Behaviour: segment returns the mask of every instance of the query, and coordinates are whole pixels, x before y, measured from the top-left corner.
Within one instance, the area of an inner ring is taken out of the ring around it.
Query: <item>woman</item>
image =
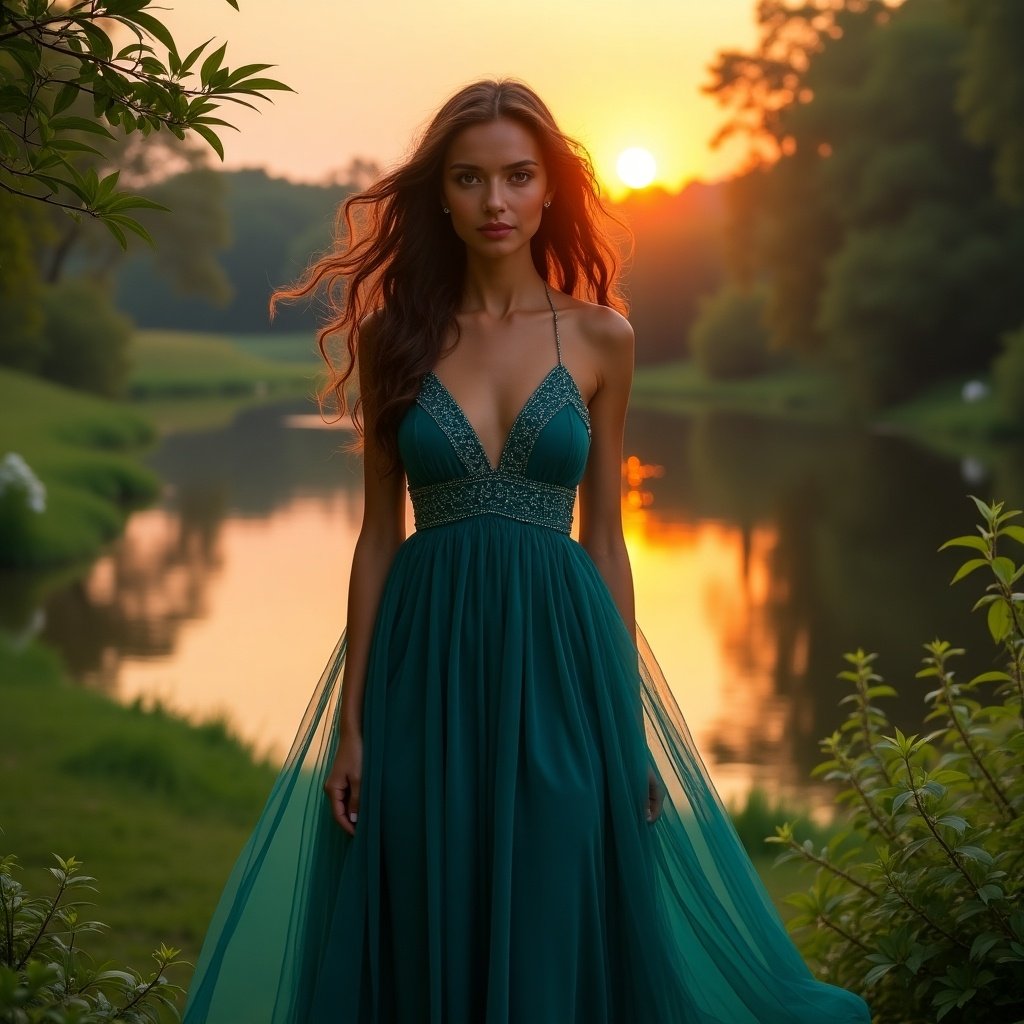
[[[343,336],[347,346],[332,388],[344,412],[347,380],[357,372],[364,451],[365,513],[351,571],[347,629],[320,683],[291,754],[220,902],[190,992],[185,1022],[384,1024],[802,1024],[867,1022],[867,1008],[857,996],[814,980],[789,940],[731,826],[653,659],[634,629],[632,580],[619,516],[622,435],[632,370],[634,336],[615,295],[615,251],[602,232],[600,196],[586,154],[560,132],[542,101],[521,83],[479,82],[460,91],[439,110],[409,161],[345,205],[339,249],[319,261],[286,299],[327,287],[336,314],[320,337]],[[405,486],[412,498],[417,530],[405,537]],[[579,543],[569,537],[579,487]]]

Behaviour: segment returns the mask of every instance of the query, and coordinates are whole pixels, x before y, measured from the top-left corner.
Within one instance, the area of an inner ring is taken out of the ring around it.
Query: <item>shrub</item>
[[[53,897],[31,897],[14,877],[16,859],[9,855],[0,860],[0,1024],[95,1024],[115,1020],[130,1024],[154,1024],[168,1016],[179,1020],[174,1001],[183,990],[167,981],[163,971],[177,963],[178,950],[162,946],[152,954],[158,967],[147,979],[133,970],[116,970],[107,965],[95,966],[79,945],[80,938],[104,929],[98,921],[79,920],[78,910],[88,904],[78,895],[94,891],[91,877],[80,874],[80,861],[55,857],[57,865],[49,870],[58,883]]]
[[[59,384],[113,398],[124,390],[129,372],[128,350],[132,334],[132,322],[115,309],[106,293],[98,284],[81,279],[71,279],[46,288],[43,294],[45,352],[38,370],[40,375]]]
[[[700,311],[691,333],[691,349],[694,359],[707,376],[714,379],[729,379],[756,376],[771,368],[777,359],[770,350],[770,334],[762,319],[767,295],[763,288],[744,290],[734,285],[727,285],[701,303]]]
[[[1008,423],[1017,428],[1024,428],[1024,326],[1017,330],[1003,336],[1003,351],[994,361],[992,366],[994,390],[1001,414]]]
[[[798,858],[815,868],[811,889],[787,898],[799,911],[791,921],[806,955],[817,962],[828,979],[866,994],[878,1024],[907,1024],[946,1020],[960,1024],[1008,1024],[1021,1021],[1024,979],[1024,595],[1016,590],[1024,569],[1004,552],[1009,543],[1024,543],[1024,527],[1010,522],[1022,513],[974,499],[982,518],[977,535],[957,537],[942,546],[968,549],[970,555],[953,577],[954,584],[982,569],[991,580],[974,608],[983,610],[1004,666],[961,683],[953,666],[964,652],[939,639],[927,644],[919,677],[932,687],[925,697],[934,730],[924,736],[906,735],[892,725],[877,702],[896,693],[875,670],[876,655],[859,651],[845,656],[850,667],[839,675],[853,690],[841,702],[851,707],[847,722],[821,744],[826,757],[814,773],[843,784],[839,799],[849,809],[846,827],[822,847],[797,839],[792,823],[782,824],[768,841],[786,847],[778,861]]]

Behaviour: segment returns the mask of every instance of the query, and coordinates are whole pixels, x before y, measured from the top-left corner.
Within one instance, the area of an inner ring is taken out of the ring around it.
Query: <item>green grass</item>
[[[273,336],[233,336],[188,332],[144,330],[136,334],[133,347],[133,368],[129,383],[129,395],[138,399],[225,396],[261,396],[285,393],[301,394],[313,390],[319,368],[312,340],[298,335]]]
[[[58,660],[48,651],[35,645],[17,653],[0,642],[0,698],[5,726],[0,762],[0,854],[15,853],[23,866],[22,879],[32,892],[51,892],[52,881],[45,872],[53,853],[82,859],[85,873],[96,877],[99,891],[88,915],[111,926],[108,933],[90,938],[86,949],[93,956],[148,970],[150,953],[161,941],[181,948],[183,957],[194,963],[218,895],[273,783],[274,770],[259,763],[217,723],[197,728],[162,712],[122,706],[97,693],[66,684]],[[182,967],[170,980],[185,985],[189,971]]]
[[[247,334],[233,334],[225,336],[231,343],[251,355],[262,359],[290,364],[299,363],[319,367],[321,363],[321,357],[316,345],[315,331],[306,332]]]
[[[878,425],[883,428],[908,435],[938,450],[955,457],[971,454],[976,455],[1007,440],[1020,440],[1020,434],[1005,423],[995,398],[991,393],[973,402],[965,402],[961,394],[966,378],[957,378],[938,383],[907,402],[884,411],[878,418]]]
[[[105,400],[76,392],[10,370],[0,369],[0,456],[11,451],[21,454],[46,487],[46,511],[40,514],[21,511],[21,503],[6,499],[0,506],[0,565],[25,567],[64,564],[90,558],[119,533],[127,510],[151,500],[159,490],[156,478],[136,461],[139,453],[151,443],[155,433],[150,423],[136,412]]]
[[[681,361],[668,364],[639,367],[635,375],[631,400],[632,407],[685,414],[710,409],[815,420],[836,420],[840,406],[835,382],[823,372],[801,368],[791,368],[755,377],[733,380],[714,380],[709,378],[691,361]]]
[[[709,409],[820,422],[858,421],[851,414],[835,379],[822,371],[796,367],[745,379],[720,381],[709,378],[690,360],[637,369],[631,404],[636,408],[687,414]],[[1011,430],[1002,420],[995,398],[990,394],[974,402],[964,402],[961,392],[966,376],[935,383],[910,400],[884,410],[861,423],[876,429],[904,434],[942,453],[958,457],[1020,438],[1020,432]]]

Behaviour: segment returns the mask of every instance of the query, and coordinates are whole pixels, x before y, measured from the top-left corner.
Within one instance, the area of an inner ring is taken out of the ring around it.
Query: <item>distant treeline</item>
[[[870,410],[901,401],[941,380],[990,375],[1008,420],[1024,428],[1024,45],[1024,1],[1010,0],[762,0],[755,6],[758,40],[749,50],[718,53],[707,88],[724,106],[722,136],[739,133],[750,139],[750,164],[728,183],[691,186],[676,196],[655,190],[636,193],[614,209],[633,229],[636,249],[625,279],[641,364],[693,357],[711,377],[759,375],[787,363],[805,362],[832,373],[852,409]],[[161,136],[111,145],[102,158],[76,153],[82,171],[121,168],[123,182],[172,209],[171,215],[140,211],[157,247],[132,246],[126,257],[96,225],[0,194],[0,364],[110,395],[124,389],[133,320],[137,326],[245,333],[315,328],[325,309],[284,307],[272,328],[266,304],[272,289],[294,280],[309,260],[329,246],[335,210],[345,197],[372,177],[373,167],[357,160],[330,185],[295,184],[258,171],[213,171],[205,154]]]
[[[217,255],[211,274],[222,273],[226,287],[218,292],[206,287],[196,294],[197,279],[190,282],[192,294],[183,293],[183,283],[169,276],[156,255],[137,247],[116,272],[116,304],[143,327],[232,332],[313,329],[323,311],[317,308],[282,307],[272,326],[267,317],[267,299],[272,288],[292,281],[312,257],[330,246],[335,210],[350,190],[344,187],[298,184],[255,170],[222,173],[218,176],[229,242]],[[724,278],[722,239],[724,210],[722,186],[693,185],[680,194],[642,193],[614,209],[635,234],[635,255],[627,267],[626,284],[641,362],[671,359],[685,355],[688,331],[697,314],[699,299],[719,286]],[[191,189],[208,189],[206,178],[193,180]],[[180,195],[177,210],[188,206],[188,195]],[[190,187],[181,180],[178,189]]]
[[[874,408],[904,399],[938,379],[993,370],[995,385],[1010,406],[1019,392],[1017,419],[1024,420],[1024,89],[1024,4],[1017,0],[856,0],[816,0],[799,4],[768,0],[758,5],[759,41],[752,50],[720,53],[709,89],[729,112],[722,134],[744,133],[750,141],[754,167],[730,183],[727,246],[731,282],[708,304],[692,338],[697,356],[711,372],[724,376],[756,373],[783,354],[832,368],[854,406]]]

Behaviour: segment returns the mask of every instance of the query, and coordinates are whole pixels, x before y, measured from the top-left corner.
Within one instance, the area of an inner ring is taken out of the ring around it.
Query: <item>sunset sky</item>
[[[658,162],[658,183],[675,190],[692,178],[712,179],[726,173],[737,162],[737,149],[710,152],[708,142],[722,116],[714,101],[699,92],[718,49],[750,46],[754,39],[753,0],[520,0],[510,5],[461,0],[381,0],[377,3],[312,0],[290,5],[277,0],[241,0],[239,13],[223,0],[172,0],[173,10],[160,12],[183,52],[211,37],[228,42],[228,65],[270,61],[278,66],[270,74],[292,85],[297,94],[274,94],[274,104],[257,114],[232,106],[226,115],[242,132],[224,131],[228,167],[260,165],[293,179],[318,181],[359,156],[387,165],[403,157],[411,139],[441,102],[460,86],[479,77],[512,76],[522,78],[541,94],[564,129],[588,146],[602,179],[613,192],[621,191],[614,165],[621,150],[634,145],[650,150]]]

